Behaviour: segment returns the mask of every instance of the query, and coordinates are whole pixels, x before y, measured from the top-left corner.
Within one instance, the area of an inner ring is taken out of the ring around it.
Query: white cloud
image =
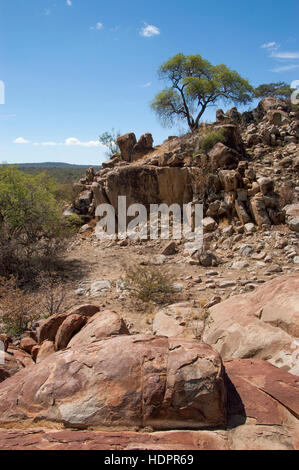
[[[92,148],[99,147],[103,147],[103,145],[98,141],[92,141],[94,140],[86,141],[81,141],[77,138],[73,137],[69,137],[63,142],[48,141],[40,142],[34,142],[33,145],[34,146],[52,147],[55,146],[64,146],[71,147],[69,146],[81,147]],[[29,141],[25,141],[25,139],[21,138],[20,138],[16,140],[22,139],[22,141],[16,142],[14,143],[29,143]]]
[[[271,42],[261,45],[261,48],[266,49],[274,49],[279,48],[279,45],[274,41],[272,42]]]
[[[149,25],[147,24],[141,29],[140,34],[141,36],[149,38],[155,36],[160,35],[160,31],[159,28],[153,25]]]
[[[68,6],[72,6],[72,1],[70,0],[66,0],[67,7]]]
[[[299,65],[295,65],[295,64],[293,65],[289,65],[278,67],[274,69],[271,70],[271,72],[273,72],[277,73],[290,71],[295,69],[299,68]]]
[[[152,84],[152,82],[148,82],[140,86],[143,88],[147,88],[151,86]]]
[[[15,144],[26,144],[30,143],[30,141],[23,138],[23,137],[19,137],[17,138],[12,142]]]
[[[299,59],[299,52],[272,52],[270,57],[274,58],[283,59]]]
[[[99,22],[97,22],[95,26],[91,26],[90,29],[91,30],[99,30],[103,29],[104,26],[103,23]]]
[[[73,146],[92,147],[100,147],[103,145],[98,141],[89,141],[83,142],[76,138],[72,137],[65,139],[64,145],[69,146]]]

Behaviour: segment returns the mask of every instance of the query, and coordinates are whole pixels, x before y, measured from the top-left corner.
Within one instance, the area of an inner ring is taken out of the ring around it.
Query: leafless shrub
[[[17,279],[13,276],[8,279],[1,277],[0,280],[0,321],[4,328],[5,333],[11,334],[12,336],[21,334],[30,327],[31,323],[37,319],[40,315],[39,300],[38,294],[23,290],[19,288]]]
[[[54,273],[44,274],[43,272],[38,278],[39,288],[40,310],[42,314],[45,318],[57,313],[62,313],[68,310],[74,305],[73,298],[70,293],[69,286],[61,283]]]

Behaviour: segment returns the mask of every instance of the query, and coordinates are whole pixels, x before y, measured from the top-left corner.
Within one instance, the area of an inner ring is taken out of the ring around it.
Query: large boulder
[[[70,348],[53,354],[39,364],[20,372],[0,384],[0,425],[12,424],[21,420],[29,423],[33,420],[38,421],[62,423],[69,427],[106,426],[151,426],[157,429],[193,429],[221,427],[226,424],[226,398],[221,358],[209,345],[193,340],[138,335],[136,336],[119,336],[85,345],[78,349]]]
[[[117,212],[118,208],[118,195],[126,196],[126,201],[127,207],[135,203],[142,204],[149,208],[150,204],[159,204],[163,203],[169,205],[176,203],[180,205],[190,202],[193,197],[192,183],[196,176],[200,170],[197,168],[158,167],[146,165],[139,166],[135,164],[130,166],[120,167],[109,172],[105,184],[105,191],[110,203]]]
[[[236,151],[220,142],[217,142],[212,149],[208,154],[212,165],[215,170],[220,168],[224,168],[232,169],[237,168],[240,159],[240,155]]]
[[[266,283],[257,289],[253,293],[238,295],[210,308],[210,312],[202,340],[216,348],[224,359],[233,358],[257,358],[267,360],[278,367],[295,374],[299,374],[298,350],[299,322],[299,274],[294,274],[280,277]]]
[[[142,135],[133,149],[134,153],[140,154],[144,154],[148,152],[153,149],[153,139],[152,134],[148,133],[146,133]]]
[[[137,143],[136,137],[134,133],[129,133],[124,135],[117,138],[117,144],[120,148],[121,154],[122,159],[130,163],[133,152],[134,147]]]

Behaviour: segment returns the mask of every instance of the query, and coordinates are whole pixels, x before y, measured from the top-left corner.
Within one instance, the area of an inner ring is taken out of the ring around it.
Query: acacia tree
[[[281,99],[290,99],[291,97],[292,92],[294,91],[287,83],[283,82],[276,82],[278,83],[263,84],[256,88],[255,91],[255,97],[258,98],[275,97]]]
[[[161,66],[158,72],[159,77],[170,82],[170,86],[158,93],[152,102],[151,106],[161,120],[164,126],[172,125],[176,119],[187,120],[189,128],[193,131],[198,128],[201,117],[209,106],[216,105],[218,101],[227,102],[232,102],[235,104],[245,104],[250,102],[254,96],[254,90],[246,79],[242,78],[237,72],[231,70],[224,64],[214,66],[208,61],[204,59],[199,55],[194,55],[186,56],[180,53],[176,55]]]

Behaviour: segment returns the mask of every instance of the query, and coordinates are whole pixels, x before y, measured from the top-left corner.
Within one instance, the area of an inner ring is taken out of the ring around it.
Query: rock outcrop
[[[281,165],[292,174],[292,179],[296,179],[296,156],[298,160],[299,123],[298,116],[279,100],[268,98],[261,101],[256,111],[242,115],[234,108],[225,114],[217,112],[222,121],[212,125],[201,125],[198,134],[188,134],[181,138],[171,138],[158,147],[152,147],[153,141],[151,134],[145,134],[137,141],[135,134],[131,133],[119,137],[118,142],[121,152],[121,156],[105,163],[102,169],[96,173],[89,170],[87,176],[76,184],[77,197],[73,209],[88,221],[95,217],[96,208],[101,204],[111,204],[117,214],[118,208],[118,196],[127,196],[127,206],[136,203],[145,205],[165,203],[170,206],[175,203],[181,206],[185,203],[204,202],[204,216],[212,216],[218,223],[223,217],[240,221],[242,225],[253,222],[260,228],[284,223],[285,217],[291,230],[297,230],[297,215],[287,214],[283,209],[284,198],[279,197],[280,186],[273,177],[265,176],[262,165],[259,174],[255,171],[261,156],[275,152],[275,175],[279,176]],[[211,132],[220,133],[224,136],[205,154],[199,144],[198,136]]]

